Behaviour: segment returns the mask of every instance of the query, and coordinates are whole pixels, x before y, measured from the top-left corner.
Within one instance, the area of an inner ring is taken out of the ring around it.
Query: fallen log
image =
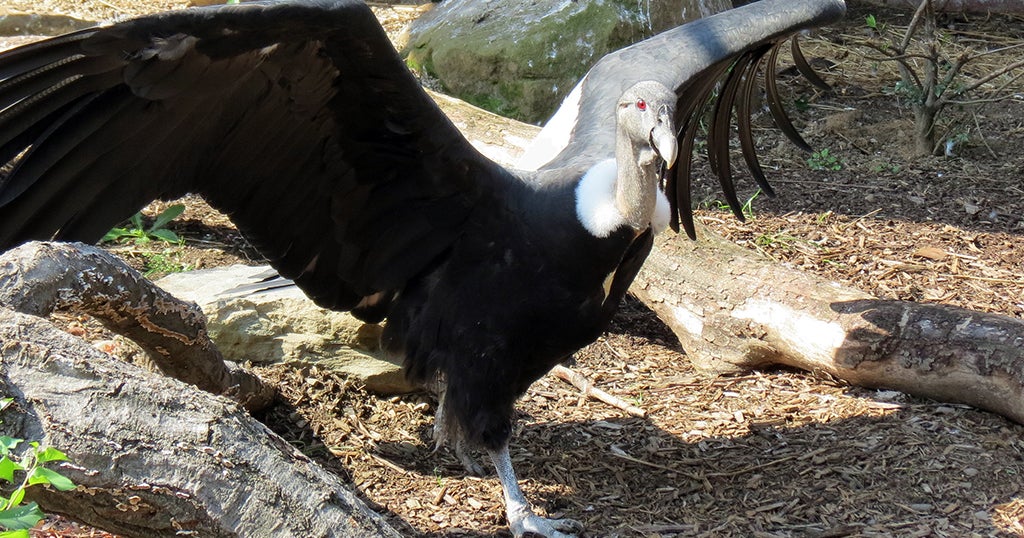
[[[399,537],[398,533],[347,489],[340,479],[294,449],[231,400],[201,391],[191,385],[119,361],[55,327],[47,320],[0,306],[0,394],[16,399],[2,414],[4,434],[40,442],[64,451],[71,462],[58,470],[79,485],[76,490],[61,492],[40,487],[29,488],[27,495],[49,513],[58,513],[127,537],[149,538],[183,536],[224,537],[251,536],[278,537],[378,536]]]
[[[630,290],[672,328],[696,368],[715,374],[732,374],[773,365],[783,365],[824,373],[858,386],[893,389],[941,401],[965,403],[1000,414],[1024,424],[1024,321],[1005,316],[977,312],[951,306],[877,299],[866,293],[782,265],[732,243],[702,227],[696,241],[666,233],[659,241]]]
[[[0,304],[22,313],[44,317],[58,310],[67,310],[90,315],[110,330],[138,343],[161,372],[212,393],[231,397],[253,411],[263,408],[273,400],[274,390],[255,376],[232,363],[227,362],[207,335],[205,318],[198,306],[178,299],[155,285],[115,256],[99,248],[79,243],[58,243],[32,242],[0,254]]]

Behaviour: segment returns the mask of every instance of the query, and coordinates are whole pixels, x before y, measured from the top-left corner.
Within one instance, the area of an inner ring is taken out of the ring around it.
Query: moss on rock
[[[447,0],[419,19],[412,27],[410,39],[404,53],[411,68],[440,82],[444,91],[493,112],[533,123],[544,122],[588,69],[603,55],[683,22],[727,7],[727,0],[534,0]]]
[[[449,7],[447,15],[428,19],[416,27],[405,52],[410,66],[420,69],[443,85],[445,91],[491,111],[533,123],[544,121],[591,65],[605,53],[644,37],[640,15],[635,12],[636,1],[603,1],[518,4],[492,7],[492,11],[467,13],[467,6]]]

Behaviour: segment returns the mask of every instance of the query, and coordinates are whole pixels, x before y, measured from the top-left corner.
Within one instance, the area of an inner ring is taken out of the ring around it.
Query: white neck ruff
[[[576,189],[576,214],[582,225],[593,235],[600,238],[606,237],[619,227],[627,222],[616,206],[616,193],[617,167],[614,158],[599,162],[590,168],[580,181]],[[668,200],[660,189],[656,189],[656,206],[651,221],[652,228],[655,234],[661,233],[668,227],[670,216],[670,208]]]

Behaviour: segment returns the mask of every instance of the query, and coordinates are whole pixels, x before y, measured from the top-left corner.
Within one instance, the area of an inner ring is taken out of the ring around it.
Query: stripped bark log
[[[1018,319],[942,305],[880,300],[866,293],[785,267],[701,228],[696,242],[682,237],[662,237],[631,289],[671,327],[696,367],[716,374],[737,373],[776,364],[823,372],[859,386],[893,389],[942,401],[965,403],[1000,414],[1024,424],[1024,322]]]
[[[47,513],[59,513],[124,536],[152,538],[180,536],[229,537],[247,536],[286,537],[400,536],[378,515],[372,512],[332,474],[307,458],[229,400],[115,359],[51,325],[47,320],[0,307],[0,395],[15,397],[15,404],[3,411],[4,434],[38,441],[66,452],[72,464],[59,469],[79,486],[65,493],[33,486],[28,493]]]
[[[98,248],[78,243],[51,243],[33,242],[0,254],[0,304],[29,315],[46,316],[57,310],[69,310],[89,314],[109,329],[139,344],[163,373],[212,393],[228,396],[254,411],[266,406],[273,400],[274,391],[254,375],[225,360],[208,336],[202,311],[194,304],[179,300],[153,284],[118,258]]]

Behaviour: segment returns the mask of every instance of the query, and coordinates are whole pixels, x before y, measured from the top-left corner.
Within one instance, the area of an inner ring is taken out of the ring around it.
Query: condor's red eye
[[[647,105],[646,101],[642,99],[638,99],[635,104],[636,108],[641,111],[643,111],[647,109]]]

